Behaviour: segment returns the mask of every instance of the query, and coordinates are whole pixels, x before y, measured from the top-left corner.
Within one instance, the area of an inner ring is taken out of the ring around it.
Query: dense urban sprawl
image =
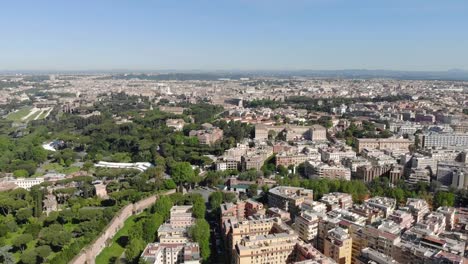
[[[429,80],[361,79],[241,76],[227,78],[214,75],[181,74],[165,75],[152,74],[76,75],[0,75],[0,246],[0,263],[82,263],[83,258],[90,263],[270,263],[379,263],[467,263],[468,254],[468,82]],[[97,247],[93,246],[101,239],[106,242]]]

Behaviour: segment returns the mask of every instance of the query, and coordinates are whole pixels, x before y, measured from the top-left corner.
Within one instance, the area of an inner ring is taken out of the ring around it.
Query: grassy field
[[[44,110],[38,118],[39,119],[44,119],[49,112],[49,109],[45,109],[47,110]]]
[[[49,171],[54,171],[58,173],[61,173],[68,174],[76,172],[80,170],[80,168],[75,166],[65,167],[57,163],[49,163],[43,165],[42,168],[43,169],[45,173]]]
[[[123,228],[118,231],[112,240],[112,244],[104,249],[96,258],[96,264],[105,264],[114,263],[116,259],[120,257],[124,251],[127,240],[128,232],[132,227],[137,219],[143,214],[137,215],[139,216],[134,215],[130,217],[126,220]]]
[[[21,122],[23,117],[27,116],[31,110],[33,108],[28,106],[29,107],[24,107],[15,112],[10,113],[6,118],[9,120],[11,120],[17,122]]]
[[[41,115],[42,111],[36,111],[35,113],[31,115],[27,118],[22,121],[27,122],[34,120],[35,120],[35,118]]]
[[[39,109],[28,106],[29,107],[24,107],[15,112],[10,113],[6,118],[13,121],[18,122],[28,122],[34,120],[44,119],[49,111],[50,109],[51,108],[47,108]],[[37,111],[28,116],[31,112],[31,111],[35,111],[33,110]]]

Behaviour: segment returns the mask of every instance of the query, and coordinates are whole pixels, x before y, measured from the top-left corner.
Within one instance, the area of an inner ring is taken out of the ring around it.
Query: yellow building
[[[279,233],[277,234],[273,234],[257,236],[250,236],[243,239],[236,245],[233,258],[236,264],[258,264],[262,263],[277,264],[290,263],[295,260],[295,255],[294,253],[296,244],[299,242],[296,233]]]
[[[329,257],[333,259],[340,264],[351,264],[352,250],[352,237],[348,234],[347,230],[339,227],[329,230],[327,237],[324,242],[324,254]]]

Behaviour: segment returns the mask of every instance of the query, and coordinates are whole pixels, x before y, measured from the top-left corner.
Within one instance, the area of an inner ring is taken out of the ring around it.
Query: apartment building
[[[320,125],[316,124],[310,128],[310,140],[315,141],[326,141],[327,139],[327,132],[326,128]]]
[[[411,160],[412,162],[411,167],[414,169],[429,169],[435,172],[437,168],[437,160],[434,159],[434,158],[426,156],[419,154],[415,154]]]
[[[351,180],[351,171],[349,168],[339,165],[329,165],[325,163],[317,162],[307,162],[305,168],[305,174],[310,178],[317,178],[336,179]]]
[[[361,251],[365,248],[371,248],[376,251],[380,253],[384,254],[388,256],[392,256],[396,250],[401,240],[399,234],[395,234],[380,230],[370,226],[365,227],[360,229],[356,232],[352,234],[353,242],[353,258],[355,262],[359,258]]]
[[[344,220],[345,222],[360,226],[364,226],[367,222],[367,218],[363,216],[353,212],[353,211],[346,209],[337,208],[327,213],[327,216],[333,218],[337,218],[341,220]],[[347,224],[344,226],[348,226]]]
[[[392,198],[375,196],[365,201],[365,204],[372,208],[375,208],[380,210],[384,212],[384,217],[386,218],[390,215],[392,214],[395,209],[396,205],[396,200]]]
[[[444,215],[446,219],[446,230],[450,231],[451,230],[455,227],[456,220],[455,217],[457,213],[458,213],[456,209],[452,207],[448,207],[444,206],[443,207],[439,207],[436,211]]]
[[[159,242],[165,244],[181,244],[189,242],[188,233],[188,228],[186,227],[174,227],[169,224],[162,224],[158,229],[158,233],[157,231]]]
[[[287,141],[292,140],[302,139],[306,139],[311,140],[311,126],[299,126],[291,125],[275,126],[271,125],[257,124],[255,127],[255,140],[264,140],[268,139],[268,135],[270,131],[274,131],[277,134],[284,133]],[[318,139],[321,136],[322,132],[318,129],[316,135]]]
[[[264,219],[253,219],[249,220],[239,221],[232,219],[226,220],[223,224],[223,228],[225,231],[226,237],[225,241],[227,241],[230,249],[234,249],[235,245],[243,238],[247,236],[265,235],[269,234],[272,230],[275,223],[281,223],[281,220],[277,218],[268,218]]]
[[[365,182],[371,182],[376,178],[388,175],[391,170],[393,169],[393,165],[367,165],[365,166],[361,166],[357,168],[356,174],[356,178],[361,180]]]
[[[306,200],[300,206],[302,211],[308,211],[306,210],[313,211],[319,213],[325,213],[327,212],[327,208],[326,204],[323,203],[318,201],[314,201]]]
[[[273,217],[280,218],[282,221],[287,223],[290,222],[291,218],[290,213],[279,208],[273,207],[269,208],[268,208],[265,214],[268,217]]]
[[[242,221],[237,221],[230,219],[223,224],[226,229],[225,241],[227,242],[228,253],[232,258],[235,263],[265,263],[263,259],[271,254],[281,256],[273,263],[280,263],[285,260],[286,255],[288,260],[294,245],[285,248],[280,245],[290,239],[290,244],[295,244],[298,240],[295,232],[279,218],[261,218],[259,219],[253,219]],[[251,258],[252,254],[259,257],[257,258]],[[285,251],[288,251],[287,255]],[[262,255],[267,253],[267,255]]]
[[[384,218],[384,212],[380,209],[371,207],[366,204],[354,204],[352,208],[348,210],[351,212],[359,215],[366,218],[366,222],[367,224],[371,224],[376,222],[379,221]]]
[[[283,166],[287,168],[288,166],[293,165],[291,166],[296,166],[307,161],[309,158],[309,156],[303,153],[296,153],[280,152],[275,156],[275,160],[276,166]]]
[[[365,249],[361,250],[361,254],[356,259],[354,263],[357,264],[370,264],[368,263],[377,264],[398,264],[398,262],[392,258],[392,257],[379,252],[370,248],[363,248]]]
[[[453,253],[426,247],[408,242],[403,242],[399,247],[398,252],[393,257],[400,263],[418,263],[437,264],[441,263],[462,264],[466,264],[466,258],[462,256]]]
[[[346,158],[350,158],[352,159],[356,158],[356,152],[350,149],[342,148],[336,148],[330,147],[321,150],[321,158],[323,162],[328,162],[332,161],[336,163],[339,163]]]
[[[343,166],[350,168],[352,174],[354,174],[357,172],[357,168],[363,166],[368,166],[372,165],[370,161],[364,158],[360,157],[355,157],[357,158],[344,158],[342,161]]]
[[[310,244],[304,243],[297,243],[295,249],[295,264],[336,264],[337,262],[330,258],[326,256]]]
[[[421,182],[423,182],[429,184],[430,184],[430,178],[431,180],[430,174],[430,170],[422,169],[412,169],[407,179],[406,180],[407,183],[411,185],[415,185]]]
[[[432,234],[437,235],[438,235],[446,229],[446,218],[444,214],[436,212],[431,212],[431,213],[427,215],[424,219],[416,224],[416,227],[419,228],[423,229],[430,230]]]
[[[198,243],[190,242],[188,243],[181,243],[177,244],[169,243],[151,243],[146,246],[141,256],[147,263],[156,264],[196,264],[201,263],[200,251]]]
[[[254,169],[258,171],[260,170],[264,163],[267,158],[263,155],[254,155],[252,156],[247,156],[249,157],[244,156],[242,157],[241,164],[242,170],[245,171],[249,170]]]
[[[421,145],[423,148],[444,147],[455,147],[453,146],[462,147],[468,147],[468,133],[442,133],[428,132],[430,133],[423,134],[421,140]]]
[[[396,185],[400,179],[402,179],[404,175],[404,167],[401,165],[395,165],[397,166],[393,166],[391,170],[388,173],[389,182]]]
[[[262,263],[277,264],[292,263],[295,259],[294,251],[297,243],[298,243],[298,236],[294,233],[278,233],[276,234],[271,234],[252,236],[248,236],[241,240],[235,247],[233,258],[233,263],[238,264],[264,264]]]
[[[244,143],[238,143],[235,147],[225,150],[224,154],[223,155],[223,159],[234,160],[240,162],[242,156],[246,155],[249,150],[248,144]]]
[[[407,211],[397,210],[395,210],[388,218],[388,219],[393,221],[398,224],[401,228],[410,228],[413,224],[415,220],[414,219],[411,213]]]
[[[327,237],[324,242],[324,255],[330,257],[338,263],[347,264],[351,264],[352,256],[352,239],[347,230],[339,227],[329,230]]]
[[[266,160],[272,155],[273,155],[273,148],[268,146],[263,147],[264,146],[251,150],[249,150],[246,154],[241,157],[241,167],[243,171],[252,169],[259,170],[260,170]]]
[[[173,206],[170,211],[170,217],[169,222],[171,226],[176,227],[180,227],[185,228],[194,224],[195,220],[195,219],[192,215],[192,205],[186,205],[182,206]]]
[[[220,208],[221,222],[223,222],[231,217],[240,221],[247,219],[248,217],[258,213],[264,213],[264,208],[263,204],[250,199],[244,201],[238,201],[234,203],[223,203]]]
[[[219,171],[225,171],[229,170],[233,171],[238,170],[239,166],[240,163],[236,160],[233,160],[225,158],[220,160],[219,160],[215,162],[216,170]]]
[[[427,202],[425,200],[421,199],[412,198],[408,198],[407,200],[406,207],[412,215],[416,223],[421,222],[419,221],[423,220],[424,216],[430,212],[429,206]]]
[[[313,192],[314,191],[298,187],[281,186],[277,186],[269,190],[268,195],[268,207],[277,207],[281,209],[289,212],[293,215],[300,211],[300,205],[306,200],[313,200]]]
[[[451,186],[458,189],[464,189],[468,188],[468,168],[467,163],[455,162],[438,162],[437,167],[437,171],[436,178],[437,176],[437,181],[441,182],[445,186]]]
[[[352,207],[353,203],[352,196],[349,194],[345,193],[333,192],[334,193],[329,193],[322,196],[323,197],[319,200],[327,206],[327,210],[330,211],[340,208],[344,209]]]
[[[411,140],[402,138],[380,138],[376,139],[366,138],[360,138],[362,139],[357,139],[357,151],[360,152],[364,149],[376,149],[399,150],[408,150],[410,145],[413,143]]]
[[[300,215],[298,215],[295,219],[295,229],[301,239],[314,245],[316,245],[316,240],[318,233],[318,227],[320,219],[317,215],[317,214],[311,211],[302,211]]]

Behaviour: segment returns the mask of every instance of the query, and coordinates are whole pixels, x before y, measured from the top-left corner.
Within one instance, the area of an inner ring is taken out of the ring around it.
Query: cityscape
[[[5,32],[8,40],[0,44],[0,242],[0,263],[11,264],[211,264],[415,264],[468,264],[468,63],[466,30],[468,5],[462,1],[443,3],[433,0],[408,2],[397,0],[391,3],[358,0],[352,4],[346,1],[204,1],[90,1],[76,2],[12,3],[5,3],[5,15],[0,20],[9,25]]]

